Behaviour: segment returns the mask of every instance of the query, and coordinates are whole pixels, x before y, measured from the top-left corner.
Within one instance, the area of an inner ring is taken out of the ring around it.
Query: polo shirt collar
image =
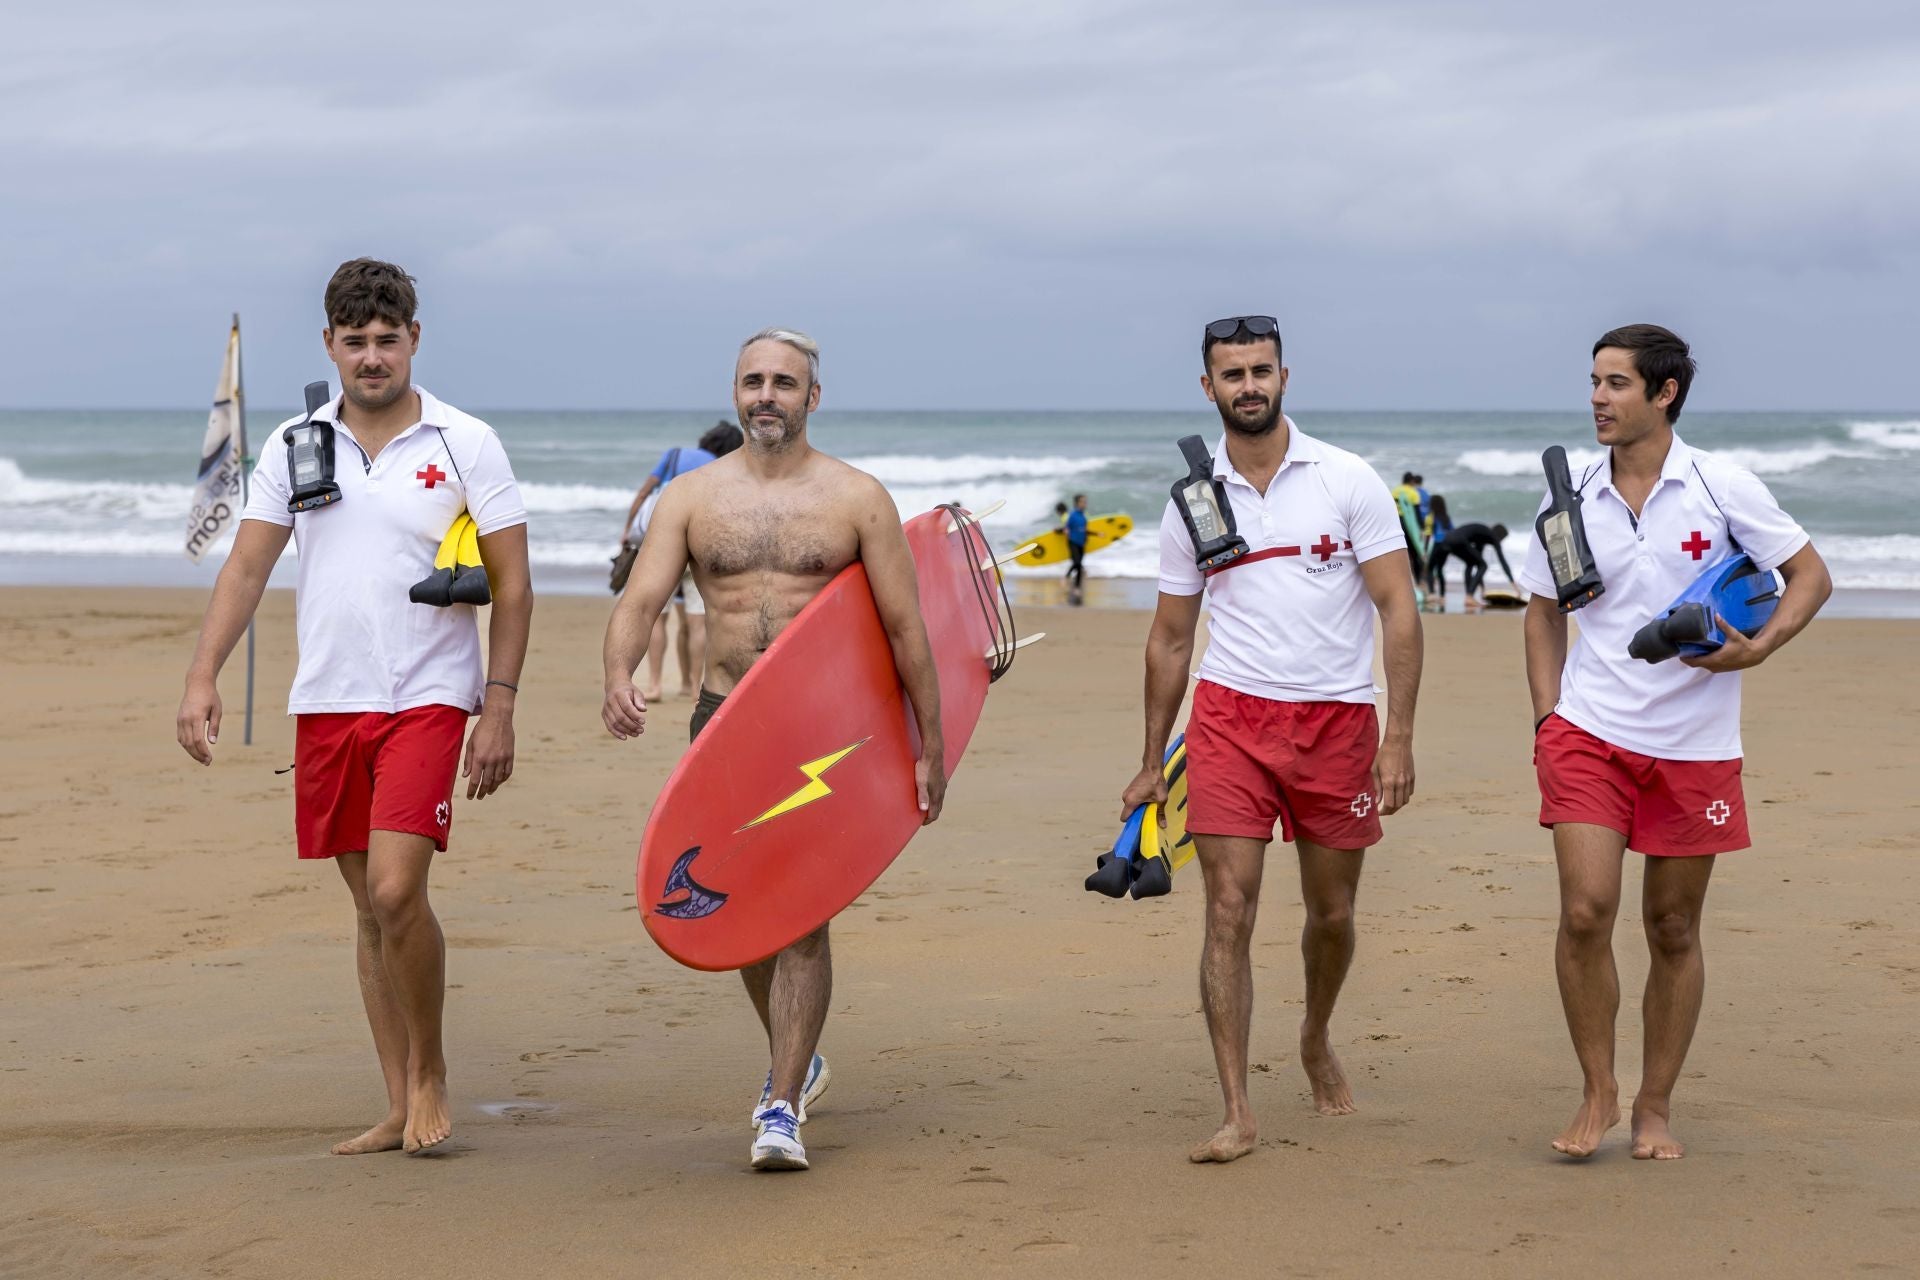
[[[1280,471],[1292,464],[1323,461],[1326,456],[1323,444],[1301,431],[1291,418],[1283,414],[1282,419],[1289,431],[1289,445],[1281,465]],[[1216,480],[1236,482],[1251,487],[1249,483],[1234,470],[1227,454],[1227,437],[1224,431],[1215,446],[1213,475]]]
[[[421,410],[419,420],[394,437],[396,441],[403,439],[420,427],[431,427],[442,428],[451,425],[447,407],[418,384],[411,384],[411,390],[420,398]],[[341,392],[314,414],[315,420],[330,422],[351,435],[351,428],[341,420],[340,414],[345,392]]]
[[[1657,488],[1670,481],[1686,485],[1694,474],[1693,459],[1694,452],[1675,431],[1672,435],[1669,449],[1654,487]],[[1600,488],[1617,493],[1612,478],[1610,451],[1601,465]]]

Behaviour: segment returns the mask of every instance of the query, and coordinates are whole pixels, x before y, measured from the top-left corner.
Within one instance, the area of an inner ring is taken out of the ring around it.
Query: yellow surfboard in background
[[[1064,531],[1053,529],[1032,536],[1019,544],[1022,549],[1012,562],[1028,567],[1067,562],[1070,558]],[[1128,536],[1134,528],[1132,518],[1124,512],[1089,518],[1086,550],[1089,555]]]

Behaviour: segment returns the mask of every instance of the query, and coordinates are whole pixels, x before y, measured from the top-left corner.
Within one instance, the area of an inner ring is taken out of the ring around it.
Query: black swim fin
[[[409,588],[410,602],[438,607],[447,607],[453,602],[451,593],[456,569],[450,567],[436,568],[429,576]]]
[[[1143,862],[1131,888],[1131,896],[1136,900],[1168,894],[1172,888],[1172,870],[1165,856],[1156,856]]]
[[[1095,871],[1085,879],[1085,888],[1089,891],[1097,892],[1113,898],[1125,897],[1130,879],[1130,860],[1117,857],[1111,853],[1102,853],[1098,858]]]

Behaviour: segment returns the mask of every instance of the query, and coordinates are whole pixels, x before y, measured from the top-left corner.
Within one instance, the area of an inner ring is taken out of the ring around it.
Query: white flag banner
[[[185,552],[197,564],[240,513],[245,446],[240,377],[240,329],[237,315],[232,327],[200,455],[199,468],[186,532]]]

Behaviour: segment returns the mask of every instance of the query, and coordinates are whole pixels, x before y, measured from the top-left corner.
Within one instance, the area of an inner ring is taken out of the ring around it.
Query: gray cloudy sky
[[[456,404],[483,407],[694,407],[723,402],[737,339],[768,322],[809,328],[823,343],[829,408],[1192,406],[1199,325],[1221,314],[1272,309],[1286,327],[1293,403],[1333,407],[1579,407],[1591,340],[1613,323],[1656,319],[1687,335],[1704,365],[1694,407],[1913,409],[1920,240],[1920,6],[1900,0],[1559,5],[1530,2],[946,0],[940,4],[417,3],[338,7],[227,0],[176,5],[69,2],[8,13],[0,33],[0,406],[192,405],[207,396],[228,311],[244,313],[250,398],[277,406],[321,374],[319,293],[334,264],[362,252],[399,261],[421,279],[424,381]]]

